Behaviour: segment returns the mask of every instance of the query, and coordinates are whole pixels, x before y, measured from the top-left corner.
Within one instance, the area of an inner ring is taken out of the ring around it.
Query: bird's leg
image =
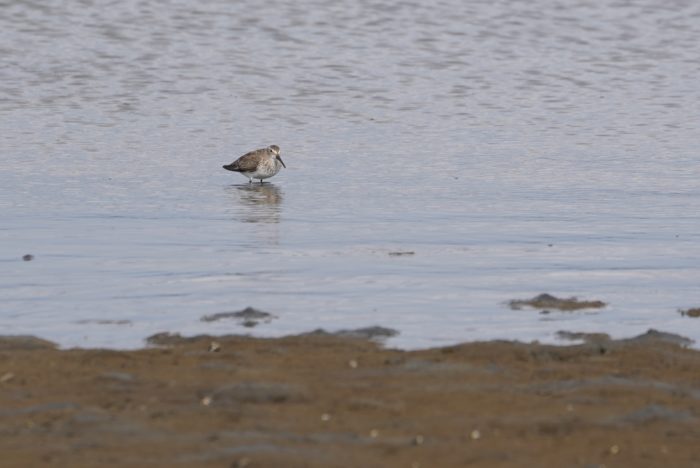
[[[261,179],[260,178],[260,183],[263,184],[263,180]]]

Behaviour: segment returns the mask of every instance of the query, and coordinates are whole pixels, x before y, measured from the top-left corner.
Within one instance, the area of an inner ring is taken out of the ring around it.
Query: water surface
[[[700,175],[698,135],[700,3],[681,1],[443,1],[438,3],[294,1],[86,2],[7,1],[0,16],[0,325],[7,334],[32,333],[72,346],[135,347],[154,332],[286,334],[322,327],[333,330],[379,324],[402,332],[390,345],[416,347],[493,338],[553,341],[557,330],[602,331],[625,337],[653,327],[700,339],[700,322],[679,316],[677,309],[700,305]],[[247,150],[278,143],[288,168],[262,187],[220,168]],[[605,300],[610,307],[598,312],[566,314],[508,310],[504,302],[544,292]],[[253,330],[232,322],[200,322],[202,315],[242,309],[252,305],[280,317]],[[25,252],[36,255],[31,263],[20,260]],[[412,251],[414,255],[390,256],[394,251]]]

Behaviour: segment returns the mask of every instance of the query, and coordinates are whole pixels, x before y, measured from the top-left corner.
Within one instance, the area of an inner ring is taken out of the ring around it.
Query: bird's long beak
[[[276,158],[280,161],[284,168],[286,168],[286,166],[284,162],[282,160],[279,154],[278,156],[277,154]]]

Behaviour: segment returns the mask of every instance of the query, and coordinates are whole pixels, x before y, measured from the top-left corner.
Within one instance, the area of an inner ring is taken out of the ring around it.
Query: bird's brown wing
[[[230,170],[241,172],[254,172],[257,168],[260,156],[268,149],[258,149],[247,153],[240,157],[232,163],[227,167]]]

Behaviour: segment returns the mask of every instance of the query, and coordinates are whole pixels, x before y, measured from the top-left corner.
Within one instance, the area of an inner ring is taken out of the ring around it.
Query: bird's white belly
[[[254,172],[241,172],[244,176],[250,179],[264,179],[269,178],[277,174],[281,168],[281,164],[276,161],[267,164],[263,163],[259,164]]]

